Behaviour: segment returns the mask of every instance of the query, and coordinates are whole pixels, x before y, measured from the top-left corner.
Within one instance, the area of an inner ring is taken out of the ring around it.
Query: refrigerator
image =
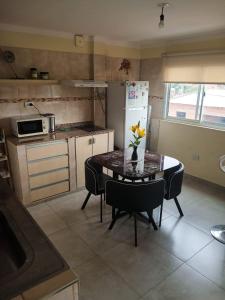
[[[149,86],[149,81],[113,81],[108,83],[107,96],[106,119],[107,127],[115,130],[115,146],[121,149],[129,148],[130,140],[134,140],[130,127],[134,124],[140,122],[140,126],[147,131],[149,122],[148,114],[149,114],[148,104]],[[145,137],[141,139],[141,143],[139,146],[146,149],[146,134]]]

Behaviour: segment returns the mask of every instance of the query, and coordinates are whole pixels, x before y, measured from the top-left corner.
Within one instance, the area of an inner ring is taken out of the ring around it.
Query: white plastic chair
[[[211,229],[211,233],[214,238],[220,242],[225,244],[225,225],[214,225]],[[224,155],[220,157],[219,162],[220,168],[225,174],[225,155]]]

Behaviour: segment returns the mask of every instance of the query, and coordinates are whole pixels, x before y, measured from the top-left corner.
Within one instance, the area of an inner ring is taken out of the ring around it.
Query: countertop
[[[3,235],[2,239],[3,245],[2,251],[4,251],[4,236],[9,235],[9,239],[16,240],[19,244],[24,254],[25,259],[22,265],[10,273],[3,274],[0,277],[0,300],[7,300],[25,292],[46,281],[51,280],[56,276],[61,276],[61,274],[71,272],[67,264],[49,240],[36,223],[22,204],[16,200],[16,196],[11,191],[7,183],[0,179],[0,212],[2,217],[1,222],[5,219],[14,237],[10,236],[8,230],[4,230],[4,226],[1,226]],[[5,270],[8,270],[7,263],[3,260],[1,262],[1,266],[4,270],[4,264],[6,264]],[[73,282],[79,281],[74,274]],[[58,281],[58,286],[55,287],[56,290],[60,288]],[[13,243],[15,251],[19,251],[14,245]]]
[[[7,139],[15,145],[25,145],[38,143],[47,142],[53,142],[59,140],[63,140],[74,137],[74,138],[86,136],[91,136],[97,134],[101,134],[115,131],[112,129],[103,129],[95,131],[90,131],[90,132],[77,128],[73,128],[75,129],[63,131],[61,130],[56,130],[56,132],[51,134],[36,136],[31,137],[27,138],[19,138],[12,136],[7,137]]]

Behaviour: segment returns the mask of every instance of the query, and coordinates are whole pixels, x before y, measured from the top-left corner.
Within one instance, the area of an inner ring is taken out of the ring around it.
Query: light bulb
[[[163,28],[164,26],[164,16],[162,13],[160,16],[160,20],[159,25],[158,23],[159,28]]]

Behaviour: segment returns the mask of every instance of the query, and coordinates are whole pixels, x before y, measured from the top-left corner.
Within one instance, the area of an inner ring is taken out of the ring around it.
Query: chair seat
[[[99,174],[97,178],[98,184],[98,189],[99,193],[104,193],[105,189],[105,184],[107,181],[112,179],[113,178],[103,173],[101,174]]]

